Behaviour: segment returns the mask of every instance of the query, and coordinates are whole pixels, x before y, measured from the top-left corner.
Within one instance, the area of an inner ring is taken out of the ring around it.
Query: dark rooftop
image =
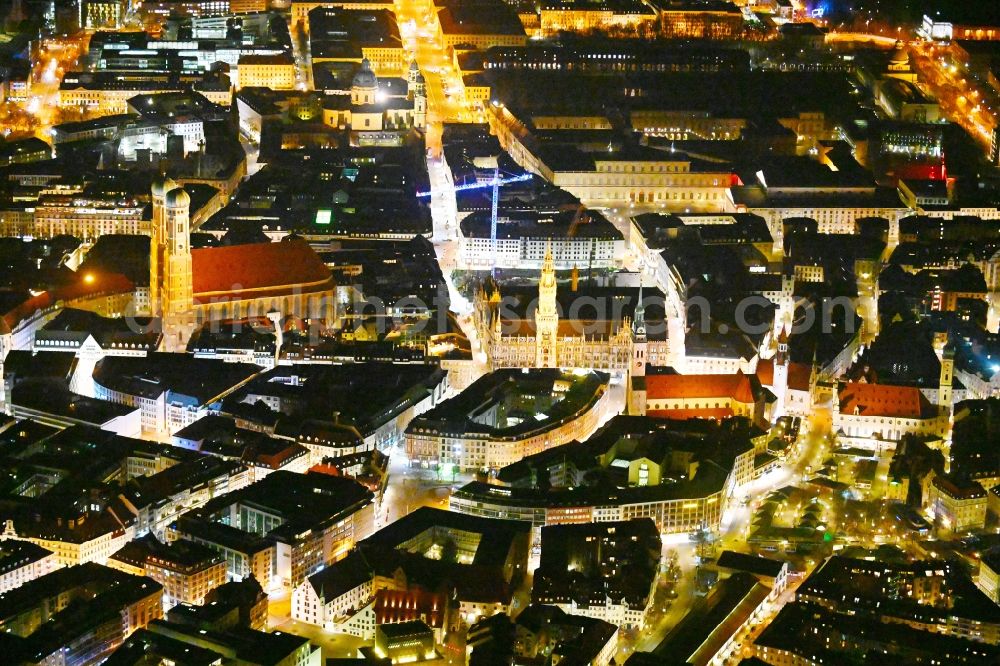
[[[150,398],[156,398],[167,391],[174,400],[189,400],[199,405],[208,403],[240,385],[261,371],[261,366],[245,363],[230,363],[222,360],[198,358],[182,354],[155,352],[145,357],[130,357],[108,356],[99,361],[94,370],[94,381],[108,389],[126,394]]]

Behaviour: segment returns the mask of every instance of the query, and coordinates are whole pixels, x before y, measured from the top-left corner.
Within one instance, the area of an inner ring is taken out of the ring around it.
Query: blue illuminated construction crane
[[[488,188],[492,188],[491,205],[490,233],[491,245],[491,255],[493,259],[493,267],[492,272],[496,275],[497,237],[498,208],[499,200],[499,189],[501,185],[532,180],[533,174],[527,173],[509,177],[501,178],[498,166],[494,166],[491,180],[463,184],[454,186],[454,192]],[[431,196],[431,191],[417,192],[417,196],[422,198]]]

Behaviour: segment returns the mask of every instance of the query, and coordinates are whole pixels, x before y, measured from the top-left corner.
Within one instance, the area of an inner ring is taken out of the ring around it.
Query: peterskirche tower
[[[557,341],[559,320],[556,297],[557,286],[551,244],[546,249],[539,285],[538,307],[535,314],[536,332],[536,367],[552,368],[557,366]]]
[[[777,351],[774,358],[773,367],[773,391],[777,399],[773,413],[775,417],[783,416],[785,412],[785,406],[788,388],[789,355],[789,337],[787,328],[783,326],[777,338]]]
[[[192,263],[190,241],[190,198],[184,189],[170,178],[155,180],[152,186],[153,206],[150,263],[150,315],[162,319],[163,345],[167,351],[184,351],[196,325],[193,303]]]

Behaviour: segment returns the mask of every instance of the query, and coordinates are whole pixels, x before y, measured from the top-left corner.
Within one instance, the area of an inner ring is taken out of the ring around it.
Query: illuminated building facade
[[[555,605],[565,612],[598,619],[626,629],[641,629],[651,606],[658,578],[661,543],[660,534],[654,522],[647,517],[625,521],[551,525],[542,528],[540,566],[535,570],[532,591],[532,603]]]
[[[703,47],[696,50],[688,48],[673,48],[665,44],[654,50],[643,48],[641,44],[615,41],[576,44],[564,36],[559,44],[532,41],[523,46],[497,46],[489,49],[482,55],[482,70],[499,71],[515,70],[524,71],[541,70],[590,73],[676,72],[699,71],[703,72],[742,71],[749,69],[748,55],[735,50]]]
[[[59,90],[59,106],[64,108],[73,107],[82,107],[89,113],[97,115],[114,115],[128,113],[129,100],[138,95],[150,95],[173,92],[177,93],[193,89],[202,94],[211,102],[225,106],[230,104],[232,96],[231,86],[226,76],[218,76],[214,73],[183,75],[152,73],[145,73],[138,79],[129,75],[113,72],[68,72],[63,78]]]
[[[945,17],[941,19],[939,11],[934,17],[924,14],[919,30],[918,35],[927,40],[950,42],[954,40],[1000,40],[1000,21],[995,12],[991,14],[987,9],[994,9],[985,7],[967,7],[957,4],[951,6]]]
[[[935,474],[927,487],[924,505],[931,517],[934,525],[948,532],[957,533],[984,528],[988,503],[987,493],[978,482],[971,480],[959,480],[943,475]]]
[[[19,587],[56,569],[58,565],[54,553],[29,541],[6,540],[0,548],[0,595]]]
[[[734,182],[733,172],[698,164],[686,158],[664,159],[662,152],[630,149],[589,154],[569,148],[561,154],[564,161],[552,162],[553,152],[542,156],[537,150],[538,141],[525,141],[524,137],[531,137],[531,131],[505,107],[497,108],[491,105],[489,109],[495,121],[491,123],[502,145],[521,166],[543,177],[553,185],[569,192],[588,205],[602,207],[632,203],[662,204],[671,210],[704,211],[718,212],[730,207],[729,188]]]
[[[657,18],[656,11],[644,3],[627,0],[602,0],[598,2],[573,2],[541,5],[539,12],[540,27],[543,34],[552,34],[560,31],[585,32],[597,29],[635,27],[645,24],[652,24]]]
[[[598,212],[579,209],[574,212],[563,212],[551,214],[505,213],[498,219],[496,243],[491,237],[490,217],[486,211],[475,212],[463,218],[460,224],[459,251],[458,259],[460,267],[466,269],[487,269],[495,266],[500,268],[541,269],[547,252],[551,252],[554,266],[559,270],[580,269],[606,269],[621,266],[625,255],[625,241],[621,232]]]
[[[215,16],[246,11],[263,11],[267,9],[265,0],[154,0],[141,2],[141,13],[145,21],[150,24],[162,21],[172,15],[185,17]],[[236,10],[233,6],[238,4],[240,8]]]
[[[5,594],[0,629],[17,642],[20,653],[35,655],[34,663],[61,664],[88,664],[102,662],[130,635],[163,616],[161,585],[147,577],[130,575],[98,564],[87,564],[54,571]],[[10,652],[5,652],[5,660],[9,662]],[[16,662],[29,661],[15,658]]]
[[[321,474],[302,474],[279,470],[244,488],[215,498],[200,508],[183,515],[168,531],[168,539],[183,538],[212,548],[224,555],[229,579],[238,581],[253,575],[265,590],[293,590],[312,575],[344,557],[358,542],[371,534],[374,528],[374,508],[372,493],[352,479]]]
[[[662,32],[666,37],[682,39],[698,39],[727,40],[738,39],[742,34],[744,19],[738,7],[734,3],[721,1],[690,3],[664,3],[660,10],[660,17]]]
[[[552,252],[549,248],[543,261],[536,311],[523,313],[523,318],[512,318],[500,308],[502,298],[499,286],[488,285],[477,292],[474,302],[475,315],[473,320],[492,368],[592,368],[603,372],[622,373],[632,369],[634,354],[641,352],[653,365],[667,365],[671,354],[679,353],[683,342],[664,333],[648,337],[645,332],[644,310],[638,306],[634,311],[635,323],[628,317],[589,321],[560,315],[556,295],[557,286]]]
[[[180,603],[202,605],[208,593],[226,582],[226,568],[224,560],[216,551],[189,542],[179,541],[159,549],[148,556],[145,563],[145,574],[162,585],[164,592],[164,603],[168,609]]]
[[[35,209],[30,229],[5,229],[12,235],[32,235],[37,237],[52,238],[61,235],[69,235],[92,241],[105,234],[149,234],[149,221],[144,219],[144,205],[135,201],[122,201],[118,199],[101,199],[67,195],[48,195],[40,198]]]
[[[301,24],[308,26],[309,13],[316,8],[329,7],[332,3],[313,0],[292,0],[290,12],[290,27],[295,28]],[[337,7],[354,10],[385,10],[394,11],[394,3],[386,0],[346,0],[336,2]]]
[[[296,78],[294,60],[288,55],[249,55],[240,57],[238,66],[240,87],[265,87],[274,90],[293,90],[296,86]]]
[[[735,489],[751,482],[754,452],[752,448],[738,458],[731,477],[713,465],[698,471],[704,476],[688,490],[665,493],[620,491],[616,501],[610,503],[607,496],[598,496],[593,493],[577,492],[540,493],[529,489],[508,488],[477,482],[469,483],[453,493],[449,501],[449,510],[474,516],[531,522],[534,527],[571,522],[613,521],[644,517],[652,518],[662,534],[687,534],[700,527],[718,529],[726,500]],[[737,469],[742,469],[743,485],[737,486]]]
[[[468,395],[455,399],[457,404],[444,403],[411,421],[406,430],[406,450],[409,461],[434,466],[449,465],[464,470],[498,469],[516,462],[524,457],[589,435],[603,421],[608,401],[607,376],[594,373],[573,374],[537,368],[524,374],[502,371],[483,377],[465,390]],[[523,399],[521,393],[534,396],[537,411],[530,420],[505,415]],[[470,396],[481,396],[473,410],[468,412]],[[548,392],[547,408],[543,406],[543,397]],[[551,416],[544,413],[542,409],[552,412]]]
[[[118,29],[122,27],[128,5],[127,0],[79,0],[84,5],[85,27],[89,29],[99,29],[103,28]]]

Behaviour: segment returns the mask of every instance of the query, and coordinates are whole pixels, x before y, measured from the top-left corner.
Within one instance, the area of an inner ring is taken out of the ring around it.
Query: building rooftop
[[[582,206],[580,211],[566,211],[555,213],[537,213],[505,211],[497,223],[497,239],[568,239],[573,238],[590,239],[623,240],[623,235],[604,215],[596,211],[583,211]],[[461,219],[460,226],[462,235],[467,238],[491,238],[491,218],[489,213],[485,210],[472,213]]]
[[[539,566],[534,573],[532,600],[536,603],[567,603],[571,600],[583,608],[606,605],[607,601],[637,609],[645,608],[657,573],[661,545],[659,531],[651,519],[643,518],[627,521],[575,524],[548,525],[541,528],[541,553]]]
[[[290,54],[249,54],[240,56],[239,61],[239,65],[294,65],[294,60]]]
[[[657,9],[662,12],[706,12],[739,13],[740,9],[733,3],[726,0],[654,0],[651,4]]]
[[[181,666],[214,666],[219,663],[220,654],[208,648],[195,645],[167,636],[161,635],[145,629],[140,629],[134,633],[104,662],[105,666],[144,666],[150,663],[169,663]]]
[[[203,506],[184,515],[182,520],[201,523],[204,529],[219,531],[220,537],[223,531],[235,538],[238,534],[249,534],[223,525],[217,519],[235,505],[251,506],[274,515],[278,520],[278,526],[267,533],[270,538],[295,539],[301,534],[313,529],[321,529],[351,515],[372,501],[373,494],[353,479],[312,473],[302,474],[278,470],[269,474],[263,479],[244,488],[214,498]],[[182,530],[190,529],[182,524]]]
[[[152,534],[147,534],[130,541],[110,556],[108,560],[112,561],[141,569],[145,568],[146,562],[150,554],[155,551],[165,546]]]
[[[88,397],[70,391],[63,386],[50,382],[26,381],[16,385],[11,393],[10,402],[18,407],[69,421],[75,423],[100,427],[107,425],[115,419],[125,417],[136,412],[139,408]]]
[[[5,575],[30,564],[41,560],[54,554],[51,551],[29,541],[7,540],[0,543],[0,575]]]
[[[363,584],[372,580],[374,568],[367,560],[361,550],[353,550],[345,557],[334,564],[310,576],[308,580],[319,598],[328,600],[336,598]]]
[[[68,341],[81,345],[90,335],[104,350],[119,349],[141,349],[152,351],[158,348],[161,335],[152,324],[154,320],[146,317],[124,318],[114,318],[104,317],[91,311],[72,308],[64,308],[35,334],[35,342],[36,346]]]
[[[261,371],[261,367],[251,363],[232,363],[221,360],[199,358],[183,354],[153,352],[144,357],[118,356],[106,356],[96,364],[93,381],[111,391],[153,399],[167,393],[169,401],[179,401],[199,406],[213,403],[221,399],[222,395],[241,385]]]
[[[917,387],[857,382],[847,382],[839,389],[839,409],[842,414],[869,417],[885,417],[915,419],[923,419],[932,418],[937,415],[937,410]]]
[[[480,435],[495,438],[520,438],[534,432],[542,432],[577,416],[593,406],[607,388],[608,374],[599,372],[573,373],[555,369],[507,369],[493,372],[481,377],[459,394],[443,402],[411,421],[406,432],[431,432]],[[502,404],[505,417],[497,415],[490,416],[490,408]],[[524,412],[519,405],[530,399],[534,405],[530,413]]]
[[[772,578],[779,576],[786,563],[764,557],[728,550],[724,550],[715,563],[717,567],[736,571],[745,572],[761,577]]]
[[[424,506],[384,527],[365,541],[366,546],[387,549],[406,549],[406,543],[426,533],[440,531],[454,531],[462,533],[465,540],[475,534],[475,548],[470,564],[486,566],[503,566],[515,539],[529,536],[531,523],[509,520],[483,518]]]
[[[599,619],[568,613],[556,606],[531,604],[517,616],[516,624],[527,629],[537,636],[541,634],[547,629],[558,631],[563,628],[566,635],[552,651],[559,658],[561,663],[592,663],[618,632],[618,626]]]
[[[432,629],[424,622],[420,620],[411,620],[411,621],[383,624],[378,625],[378,630],[390,640],[398,640],[411,637],[428,636],[432,635]]]
[[[804,112],[821,112],[834,116],[853,109],[856,103],[850,93],[852,87],[845,72],[785,72],[762,70],[748,72],[737,69],[718,71],[673,71],[649,73],[629,73],[623,76],[594,76],[583,73],[555,71],[488,70],[494,98],[525,117],[541,110],[583,112],[604,109],[613,104],[619,104],[627,110],[680,111],[703,111],[725,118],[769,117],[786,118]]]
[[[468,4],[454,2],[447,4],[437,12],[444,35],[485,35],[525,36],[524,27],[513,8],[502,2],[480,2]]]
[[[755,640],[756,645],[764,649],[786,651],[812,663],[835,664],[850,664],[852,648],[861,646],[894,661],[946,659],[951,663],[987,663],[1000,659],[1000,650],[995,646],[929,631],[923,631],[895,622],[885,622],[859,615],[853,616],[829,610],[816,604],[796,601],[784,605],[779,613]],[[847,649],[840,650],[835,647],[841,645]]]
[[[661,373],[646,375],[645,384],[647,401],[666,399],[725,398],[730,398],[743,403],[753,403],[760,399],[762,390],[759,380],[755,376],[737,372],[736,374],[684,375],[673,373]]]
[[[184,657],[176,663],[186,666],[202,664],[210,656],[214,656],[214,663],[228,659],[234,659],[241,663],[250,663],[262,666],[276,666],[287,663],[300,663],[302,656],[295,654],[309,644],[309,639],[281,631],[268,633],[243,627],[236,627],[221,631],[204,629],[163,620],[153,620],[146,629],[138,632],[125,642],[107,663],[113,666],[139,666],[149,663],[150,658],[169,658],[171,654]],[[192,661],[187,661],[187,654],[192,655]]]
[[[213,298],[259,291],[263,292],[280,288],[290,289],[300,285],[307,286],[327,285],[331,279],[330,272],[309,245],[302,240],[276,243],[262,243],[195,249],[191,251],[192,261],[193,289],[195,298]]]
[[[258,397],[278,398],[300,406],[297,410],[283,409],[280,413],[279,433],[305,443],[323,443],[357,441],[366,437],[407,409],[426,399],[444,380],[446,372],[435,364],[370,361],[365,363],[282,365],[263,373],[232,394],[226,401],[226,408],[229,412],[237,403],[258,401]],[[328,415],[327,419],[315,418],[320,414]]]
[[[696,600],[691,609],[654,650],[652,654],[669,659],[675,659],[678,664],[683,662],[699,664],[706,663],[744,624],[751,615],[755,613],[770,593],[772,589],[760,583],[754,575],[744,572],[737,572],[717,584],[705,597]]]
[[[932,484],[939,490],[949,497],[958,500],[972,500],[979,499],[986,500],[987,494],[980,483],[970,480],[964,480],[953,476],[941,475],[935,475]]]
[[[933,624],[944,623],[948,616],[983,622],[1000,623],[1000,608],[975,586],[965,573],[955,569],[953,564],[941,561],[917,561],[907,564],[895,564],[836,556],[832,556],[817,568],[800,586],[797,594],[805,600],[816,599],[825,600],[836,605],[852,599],[852,607],[858,612],[906,619],[910,617]],[[942,595],[933,603],[923,603],[904,592],[903,588],[923,578],[942,580]]]
[[[319,6],[310,11],[308,15],[310,46],[311,55],[314,60],[343,58],[358,59],[362,58],[362,48],[402,48],[399,32],[393,14],[387,10],[363,10]]]
[[[212,567],[224,561],[224,556],[216,550],[194,542],[181,539],[164,544],[159,548],[152,549],[147,558],[146,567],[153,566],[166,569],[184,575],[190,575]]]

